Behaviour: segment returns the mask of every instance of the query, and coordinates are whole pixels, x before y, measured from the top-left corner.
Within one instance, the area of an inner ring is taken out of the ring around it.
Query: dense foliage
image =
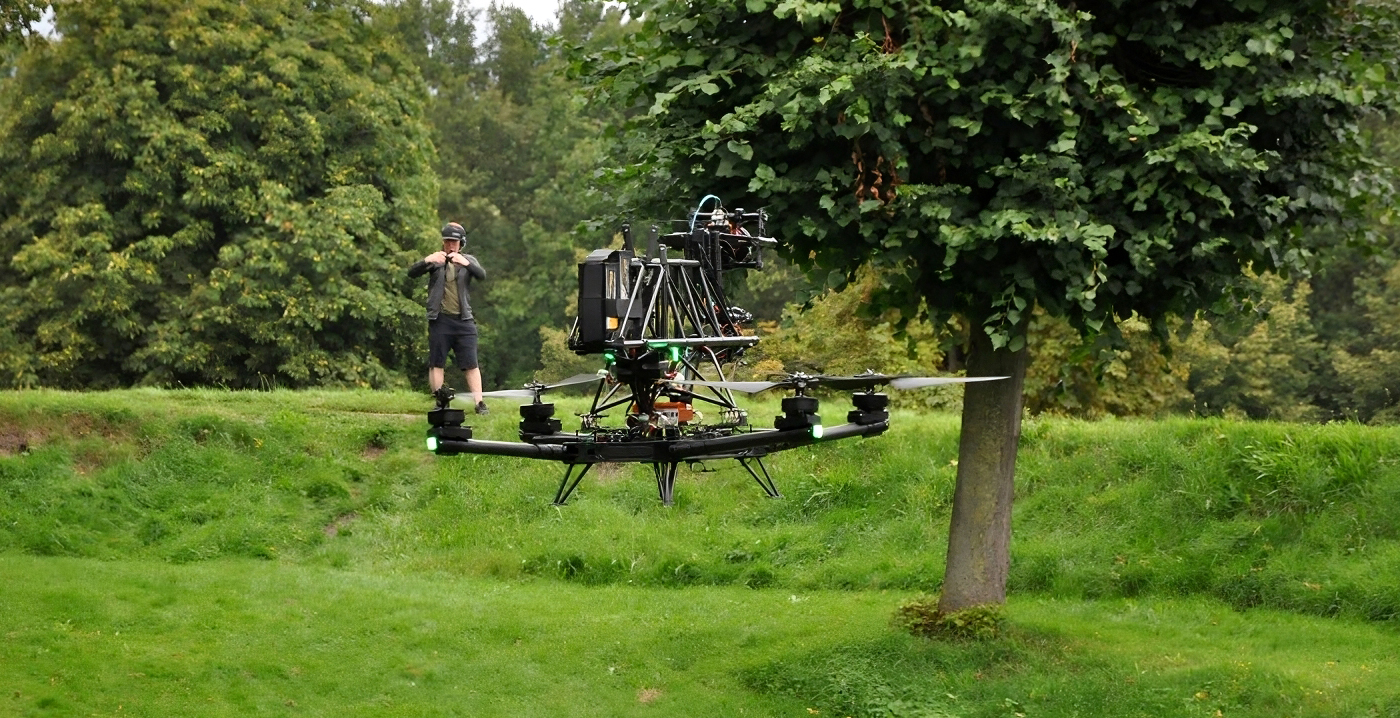
[[[901,267],[882,300],[913,312],[924,299],[929,309],[974,315],[998,345],[1020,346],[1031,305],[1039,304],[1085,331],[1097,331],[1134,312],[1154,323],[1216,303],[1245,268],[1297,270],[1307,257],[1299,226],[1330,223],[1391,192],[1385,172],[1366,157],[1362,124],[1368,108],[1390,106],[1396,85],[1396,29],[1388,2],[1341,6],[1314,2],[1157,3],[1149,6],[1108,0],[1084,4],[963,2],[937,7],[880,0],[849,2],[721,2],[696,15],[683,3],[663,0],[635,5],[650,20],[629,45],[596,65],[600,93],[628,103],[644,118],[637,152],[651,186],[677,194],[753,195],[773,210],[797,254],[845,274],[865,259]]]
[[[29,0],[3,0],[0,4],[0,43],[14,36],[28,34],[33,23],[39,20],[46,3]]]
[[[1115,345],[1099,337],[1084,339],[1065,321],[1036,310],[1027,337],[1034,356],[1027,373],[1025,396],[1027,412],[1094,418],[1106,416],[1159,416],[1173,413],[1294,421],[1357,420],[1373,424],[1400,422],[1400,377],[1395,370],[1400,341],[1394,313],[1400,276],[1393,248],[1366,254],[1342,246],[1329,251],[1322,266],[1309,277],[1286,280],[1274,274],[1247,274],[1239,285],[1253,300],[1224,315],[1202,313],[1188,321],[1173,322],[1171,339],[1163,346],[1137,317],[1120,322],[1121,342]],[[859,371],[874,365],[894,371],[931,372],[957,370],[956,353],[944,350],[966,330],[957,323],[935,327],[923,319],[907,322],[903,340],[896,339],[893,309],[880,316],[862,316],[861,309],[878,286],[878,278],[863,272],[841,290],[822,293],[805,312],[792,304],[783,324],[766,333],[755,368],[761,372],[788,370]],[[896,396],[896,403],[940,407],[956,405],[958,394],[925,392],[920,397]]]
[[[315,332],[302,331],[295,317],[273,316],[298,290],[276,285],[294,283],[277,262],[254,282],[274,289],[267,307],[231,309],[220,338],[211,338],[216,328],[183,326],[211,314],[208,299],[188,301],[198,280],[176,277],[163,263],[194,262],[189,269],[208,275],[220,261],[209,244],[205,260],[181,259],[179,249],[149,260],[154,271],[165,271],[157,289],[118,264],[103,264],[100,251],[78,272],[91,271],[92,291],[110,292],[130,306],[102,321],[86,303],[14,306],[45,286],[17,251],[34,239],[57,232],[59,209],[82,208],[77,191],[93,194],[113,180],[115,168],[138,160],[106,156],[101,142],[78,142],[72,132],[112,132],[114,123],[163,130],[151,137],[172,138],[175,126],[188,123],[188,135],[210,132],[195,124],[223,111],[173,110],[139,120],[113,113],[63,116],[69,144],[57,146],[59,121],[50,116],[50,127],[17,121],[66,95],[50,60],[119,63],[61,39],[30,37],[32,51],[26,71],[3,79],[7,139],[0,139],[12,159],[27,155],[27,165],[11,163],[3,224],[9,254],[1,273],[13,322],[0,332],[0,364],[9,385],[97,386],[140,382],[222,383],[235,386],[394,381],[405,374],[416,380],[421,367],[423,337],[414,305],[422,294],[417,284],[399,284],[399,261],[434,249],[433,230],[441,220],[465,220],[475,230],[471,248],[492,273],[473,296],[483,318],[482,351],[488,386],[517,383],[542,362],[546,372],[572,371],[580,361],[562,349],[572,307],[572,264],[580,251],[607,241],[609,225],[577,234],[578,222],[602,217],[610,221],[662,213],[637,211],[627,197],[596,192],[595,170],[603,161],[601,137],[622,118],[602,103],[581,104],[572,97],[578,82],[561,71],[578,50],[600,52],[619,44],[626,27],[617,12],[584,0],[563,3],[555,25],[539,25],[504,3],[474,10],[455,0],[400,0],[370,10],[386,38],[357,24],[354,33],[371,33],[382,61],[386,42],[399,46],[394,71],[412,85],[412,63],[427,87],[407,96],[406,108],[420,107],[436,153],[428,151],[421,134],[413,143],[440,179],[437,219],[425,207],[430,188],[408,198],[419,227],[384,240],[406,252],[389,260],[359,261],[360,238],[324,254],[384,275],[372,281],[365,272],[347,274],[372,292],[386,291],[378,318],[322,322]],[[1035,349],[1027,379],[1027,408],[1082,416],[1155,414],[1172,410],[1305,420],[1353,417],[1368,421],[1392,421],[1400,404],[1400,376],[1392,376],[1392,354],[1400,349],[1400,330],[1392,329],[1394,234],[1382,222],[1389,211],[1381,194],[1366,208],[1372,216],[1371,248],[1346,248],[1336,230],[1298,237],[1319,249],[1320,264],[1310,278],[1295,275],[1285,281],[1267,270],[1266,261],[1235,288],[1254,295],[1253,304],[1231,298],[1224,314],[1204,315],[1178,327],[1168,356],[1151,345],[1150,320],[1134,314],[1084,341],[1072,325],[1037,308],[1026,321],[1027,341]],[[816,299],[804,315],[805,285],[785,264],[731,288],[735,301],[782,327],[769,326],[748,370],[959,370],[966,322],[923,322],[905,301],[901,313],[878,307],[891,290],[909,283],[908,264],[857,276],[841,271],[819,276],[850,291]],[[141,97],[141,85],[162,65],[209,73],[196,65],[225,57],[141,46],[152,53],[141,71],[107,75],[111,85],[92,97]],[[161,163],[141,159],[142,171],[190,184],[204,159],[160,145]],[[126,223],[118,209],[109,254],[139,236],[174,237],[177,215],[163,214],[161,226]],[[5,31],[13,58],[44,3],[5,3]],[[1394,167],[1396,132],[1386,124],[1369,125],[1377,151],[1368,161]],[[757,201],[748,190],[754,178],[705,176],[693,182],[695,193],[729,182],[735,189],[730,199]],[[775,232],[784,238],[803,238],[802,220],[833,215],[793,200],[787,212],[799,224]],[[78,215],[65,214],[69,234],[86,233],[70,255],[78,259],[108,229],[70,229]],[[709,150],[715,157],[729,157],[712,168],[721,174],[745,172],[724,141]],[[143,202],[155,191],[111,190],[101,199],[104,208],[116,202]],[[909,174],[897,169],[900,186],[882,169],[882,197],[888,199],[910,189]],[[285,171],[311,177],[317,170],[292,162],[265,165],[269,175]],[[52,210],[50,228],[14,223]],[[696,195],[665,184],[666,199],[693,201]],[[307,83],[323,66],[302,63],[296,76]],[[725,94],[704,95],[713,104],[734,94],[726,80],[715,83]],[[377,325],[369,344],[360,342],[359,321]],[[267,327],[262,337],[234,345],[252,327]],[[268,241],[293,254],[285,230]],[[160,349],[149,347],[158,330],[172,339]],[[307,204],[301,210],[318,224],[325,216]],[[353,351],[375,359],[329,359]],[[81,33],[121,14],[91,20]],[[1379,78],[1375,64],[1354,66]],[[677,131],[669,111],[656,115]],[[700,138],[691,149],[703,150],[712,139]],[[268,112],[274,99],[265,98],[257,111]],[[1296,54],[1301,46],[1291,39],[1286,49]],[[946,151],[964,154],[965,142]]]
[[[489,277],[474,287],[472,301],[481,333],[480,351],[484,383],[489,387],[521,383],[540,366],[541,328],[567,328],[575,292],[575,265],[581,251],[609,242],[613,228],[584,235],[575,233],[580,223],[603,214],[599,196],[591,192],[592,177],[602,157],[601,130],[617,120],[611,108],[581,104],[575,97],[575,83],[562,74],[569,55],[581,47],[606,44],[621,31],[621,15],[600,3],[577,0],[560,4],[556,26],[538,26],[520,9],[493,2],[480,19],[490,32],[477,43],[472,22],[476,15],[447,0],[406,0],[388,5],[387,13],[434,89],[427,112],[439,156],[434,166],[442,187],[437,209],[443,219],[461,222],[468,228],[467,250],[479,258]]]
[[[229,385],[387,384],[410,345],[405,323],[422,313],[403,293],[404,250],[433,229],[431,207],[436,190],[418,72],[371,22],[369,8],[358,3],[206,0],[177,4],[147,0],[87,0],[56,5],[60,41],[35,43],[4,90],[0,128],[0,254],[9,260],[0,270],[0,379],[4,384],[94,387],[149,382]]]

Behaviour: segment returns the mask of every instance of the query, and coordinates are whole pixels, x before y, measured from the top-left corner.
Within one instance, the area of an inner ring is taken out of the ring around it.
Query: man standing
[[[442,228],[442,250],[429,255],[407,270],[410,278],[428,273],[428,296],[426,304],[429,329],[429,383],[433,392],[443,385],[445,366],[449,349],[453,351],[458,367],[462,370],[476,407],[476,414],[485,414],[489,412],[482,398],[482,384],[477,354],[477,329],[469,302],[469,287],[472,280],[485,280],[486,274],[476,257],[460,252],[466,233],[461,224],[450,222]]]

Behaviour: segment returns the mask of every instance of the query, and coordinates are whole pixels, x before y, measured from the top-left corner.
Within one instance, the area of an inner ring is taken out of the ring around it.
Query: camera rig
[[[531,383],[522,389],[486,392],[484,396],[530,398],[532,402],[520,405],[519,443],[474,439],[462,410],[451,408],[454,392],[445,388],[435,394],[437,405],[429,414],[428,448],[440,455],[471,453],[555,460],[567,465],[553,502],[563,506],[592,466],[599,463],[646,463],[652,467],[661,501],[671,506],[678,464],[734,458],[771,498],[781,496],[762,459],[769,454],[814,443],[883,433],[888,427],[888,395],[873,391],[881,385],[906,388],[998,378],[904,377],[870,373],[847,377],[793,374],[766,381],[733,381],[732,372],[739,358],[760,339],[746,326],[753,318],[728,302],[723,289],[724,272],[763,269],[762,250],[777,246],[777,240],[765,236],[765,212],[727,211],[708,195],[684,223],[686,229],[663,234],[653,225],[643,255],[635,248],[630,226],[622,227],[622,249],[597,249],[578,265],[578,316],[567,340],[570,349],[581,355],[601,355],[604,369],[551,384]],[[598,384],[578,431],[564,432],[552,404],[540,401],[545,391],[592,382]],[[753,427],[734,395],[779,388],[792,390],[770,429]],[[820,420],[818,399],[808,393],[817,387],[855,391],[845,424],[826,428]],[[608,425],[608,411],[621,410],[621,425]]]

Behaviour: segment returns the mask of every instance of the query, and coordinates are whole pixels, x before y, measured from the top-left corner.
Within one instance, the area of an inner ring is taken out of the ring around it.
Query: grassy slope
[[[548,505],[562,473],[558,464],[484,456],[434,457],[423,449],[422,399],[408,394],[171,392],[135,391],[90,395],[47,393],[0,394],[0,459],[0,547],[41,555],[148,558],[187,562],[224,556],[278,558],[313,564],[495,576],[552,575],[588,584],[690,585],[694,584],[935,590],[940,577],[955,458],[956,419],[938,415],[896,414],[894,430],[877,439],[840,442],[778,454],[768,462],[786,498],[768,501],[733,461],[679,476],[675,508],[659,507],[648,468],[632,465],[598,467],[567,509]],[[1012,587],[1067,597],[1211,594],[1239,607],[1263,606],[1391,621],[1400,607],[1400,430],[1349,425],[1311,426],[1190,420],[1081,422],[1039,419],[1026,424],[1019,466]],[[503,403],[478,429],[478,435],[510,440],[514,431],[513,405]],[[20,439],[31,446],[25,455],[14,454]]]
[[[992,646],[939,646],[894,636],[884,624],[898,597],[937,588],[953,477],[956,425],[951,417],[901,414],[887,436],[784,453],[769,464],[787,498],[769,502],[737,467],[681,475],[676,508],[660,508],[647,469],[632,466],[591,473],[569,508],[548,507],[560,474],[555,465],[485,457],[434,458],[422,450],[422,398],[407,394],[130,391],[88,395],[41,392],[0,394],[0,547],[5,585],[39,571],[44,589],[0,590],[13,657],[54,655],[55,664],[0,675],[23,695],[75,716],[114,709],[40,690],[45,677],[102,676],[94,697],[156,696],[105,658],[103,644],[60,641],[68,603],[92,607],[84,636],[123,615],[148,624],[145,652],[182,641],[222,646],[214,668],[172,656],[159,671],[206,671],[166,685],[171,701],[214,701],[208,713],[277,712],[277,696],[306,705],[354,705],[365,714],[423,714],[393,676],[414,675],[372,661],[321,681],[251,682],[265,654],[297,656],[301,670],[328,676],[337,662],[388,650],[408,668],[428,646],[475,646],[463,610],[486,630],[533,631],[541,643],[523,652],[479,651],[435,664],[442,675],[474,675],[485,693],[440,681],[423,706],[483,706],[460,714],[621,713],[674,700],[728,713],[783,714],[804,703],[860,715],[1012,714],[1019,705],[1064,708],[1059,714],[1211,715],[1210,705],[1261,715],[1400,711],[1400,699],[1376,661],[1394,661],[1395,618],[1400,602],[1400,472],[1394,464],[1400,431],[1352,426],[1309,427],[1198,421],[1084,423],[1052,420],[1028,422],[1021,452],[1012,590],[1041,598],[1012,603],[1018,635]],[[576,675],[575,664],[600,661],[601,637],[617,637],[630,681]],[[1381,622],[1370,626],[1251,611],[1242,618],[1201,602],[1161,597],[1208,595],[1240,608],[1262,606]],[[513,406],[501,403],[477,435],[506,439],[514,433]],[[281,584],[315,597],[322,618],[297,622]],[[774,611],[796,593],[820,597],[808,624]],[[692,641],[690,668],[668,674],[665,646]],[[688,618],[700,638],[680,640],[657,610]],[[540,680],[491,683],[495,670]],[[16,555],[98,558],[109,562],[37,560]],[[362,631],[360,641],[338,642],[341,625]],[[663,691],[652,705],[637,702],[648,688]],[[413,633],[414,622],[457,628]],[[1319,661],[1325,646],[1345,669]],[[1143,603],[1081,601],[1127,596]],[[175,621],[159,603],[182,606]],[[461,604],[476,593],[495,601]]]

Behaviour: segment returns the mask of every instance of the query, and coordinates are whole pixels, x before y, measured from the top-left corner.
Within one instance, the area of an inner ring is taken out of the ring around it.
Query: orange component
[[[683,402],[663,402],[659,401],[654,403],[655,410],[676,410],[679,423],[687,423],[693,420],[695,413],[691,404]]]

